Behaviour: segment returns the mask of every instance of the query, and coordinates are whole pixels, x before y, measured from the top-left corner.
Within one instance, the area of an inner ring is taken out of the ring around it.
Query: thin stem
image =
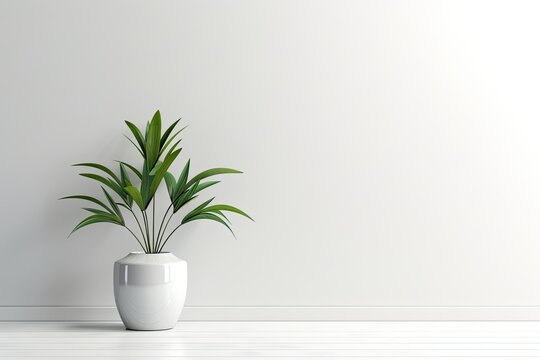
[[[171,236],[179,227],[183,225],[182,223],[180,224],[171,231],[171,232],[167,237],[161,246],[159,250],[160,253],[161,251],[167,242],[168,240]]]
[[[155,235],[155,196],[152,200],[152,250],[154,253],[156,249],[155,246],[156,242]]]
[[[165,223],[165,220],[167,216],[167,210],[165,213],[165,216],[163,216],[163,220],[161,223],[162,226],[164,222],[165,224],[165,226],[163,226],[163,232],[160,226],[160,231],[161,232],[157,233],[161,235],[158,236],[158,250],[165,235],[165,231],[167,230],[167,226],[169,226],[169,222],[170,222],[174,214],[174,210],[169,217]]]
[[[144,247],[139,239],[130,228],[125,225],[122,226],[127,229],[135,238],[143,250],[146,252],[146,251],[145,247]]]
[[[143,241],[146,242],[145,239],[144,231],[143,230],[137,217],[134,212],[131,208],[128,208],[128,209],[132,214],[136,221],[142,236]],[[143,246],[143,248],[145,251],[146,253],[146,250]]]
[[[158,244],[161,243],[161,239],[160,236],[162,229],[163,226],[167,215],[169,211],[173,205],[173,203],[171,203],[166,210],[166,211],[162,219],[157,236],[158,242]],[[165,229],[162,230],[165,231]],[[158,247],[159,249],[159,244]]]
[[[146,211],[141,211],[143,217],[145,228],[147,240],[146,242],[148,250],[148,253],[151,253],[150,245],[150,241],[149,226],[148,220],[147,216]]]
[[[161,234],[161,238],[159,239],[159,243],[161,246],[161,240],[162,242],[163,238],[165,235],[166,230],[174,214],[174,210],[173,212],[170,216],[165,225]],[[186,205],[188,203],[197,197],[195,196],[193,197],[192,197],[188,200],[182,204],[182,206]],[[159,247],[158,245],[159,253],[165,244],[163,242],[163,246]],[[171,204],[167,210],[168,211],[174,204],[175,203],[171,203]],[[178,227],[173,230],[173,232],[176,231],[176,230],[180,225]],[[166,238],[168,239],[172,233]],[[165,220],[165,216],[164,219],[162,220]]]
[[[175,212],[171,213],[164,227],[163,226],[163,231],[161,235],[161,238],[159,238],[158,243],[158,250],[160,246],[164,236],[169,223],[171,220],[174,214],[174,213]]]

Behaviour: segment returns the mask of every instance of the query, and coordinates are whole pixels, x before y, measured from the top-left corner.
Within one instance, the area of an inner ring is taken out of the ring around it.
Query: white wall
[[[221,307],[432,307],[534,307],[540,304],[540,220],[540,44],[539,3],[529,1],[78,1],[0,0],[0,117],[1,121],[0,304],[5,307],[40,306],[113,307],[111,276],[113,262],[137,247],[126,231],[102,224],[66,238],[73,225],[84,215],[77,202],[57,202],[60,196],[81,192],[98,192],[94,184],[76,176],[75,162],[133,159],[136,154],[121,134],[126,133],[124,118],[142,124],[159,108],[168,123],[181,115],[190,126],[185,135],[182,163],[190,156],[195,170],[224,165],[244,170],[246,175],[224,177],[217,198],[237,205],[255,216],[254,224],[239,218],[234,220],[238,241],[218,225],[200,222],[185,227],[168,249],[189,262],[190,280],[187,305],[194,308]]]

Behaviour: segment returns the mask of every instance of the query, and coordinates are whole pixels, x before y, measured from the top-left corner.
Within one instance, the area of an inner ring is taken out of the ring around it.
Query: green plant
[[[78,199],[90,202],[99,207],[83,207],[92,214],[84,219],[73,229],[72,233],[88,225],[99,223],[112,223],[126,228],[133,236],[146,253],[160,253],[171,236],[184,224],[198,220],[209,220],[217,222],[225,226],[232,232],[229,221],[223,212],[232,212],[254,220],[239,208],[224,204],[211,204],[214,198],[205,201],[185,214],[179,224],[167,234],[168,227],[174,215],[199,196],[201,191],[220,182],[203,180],[216,175],[242,173],[237,170],[226,168],[215,168],[207,170],[189,178],[190,160],[186,163],[177,180],[168,170],[177,158],[183,148],[177,148],[181,140],[176,138],[185,128],[174,130],[180,120],[177,120],[162,133],[161,128],[161,116],[158,109],[150,122],[147,122],[144,134],[138,127],[129,121],[125,121],[135,141],[126,136],[143,158],[142,169],[122,161],[118,161],[118,173],[101,164],[93,163],[79,163],[72,166],[91,168],[99,173],[84,172],[79,175],[100,182],[105,201],[86,195],[73,195],[61,199]],[[156,204],[155,195],[164,179],[169,195],[170,203],[162,217],[158,229],[156,225]],[[122,210],[126,211],[134,217],[140,236],[126,224]]]

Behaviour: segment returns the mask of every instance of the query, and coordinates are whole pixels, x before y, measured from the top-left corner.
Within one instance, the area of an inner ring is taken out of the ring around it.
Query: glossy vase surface
[[[127,329],[134,330],[164,330],[173,328],[177,323],[185,301],[187,285],[187,263],[170,253],[148,254],[141,252],[132,252],[125,257],[115,262],[114,267],[114,293],[116,305],[121,318]]]

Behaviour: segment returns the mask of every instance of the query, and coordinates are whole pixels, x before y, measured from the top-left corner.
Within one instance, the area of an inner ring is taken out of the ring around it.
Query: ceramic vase
[[[161,330],[172,329],[177,322],[185,302],[187,283],[187,263],[170,253],[148,254],[141,252],[131,252],[125,257],[115,262],[114,267],[114,293],[116,305],[121,318],[126,328],[132,330]]]

